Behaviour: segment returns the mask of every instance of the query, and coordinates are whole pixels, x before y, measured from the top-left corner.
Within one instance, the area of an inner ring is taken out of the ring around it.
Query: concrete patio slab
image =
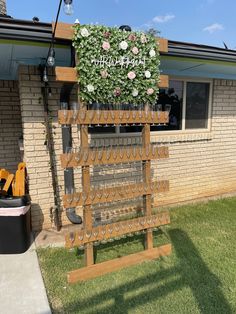
[[[35,234],[35,241],[36,247],[46,248],[47,247],[65,247],[65,235],[69,233],[70,232],[74,232],[79,231],[82,227],[82,225],[76,225],[70,224],[72,225],[63,226],[59,232],[54,229],[47,229],[43,230],[38,233]]]
[[[50,314],[51,312],[48,301],[38,262],[38,260],[34,242],[26,253],[21,254],[3,255],[0,254],[0,313],[5,314]]]

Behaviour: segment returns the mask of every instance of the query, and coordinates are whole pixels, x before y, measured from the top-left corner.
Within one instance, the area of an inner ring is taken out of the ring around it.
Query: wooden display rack
[[[68,273],[68,282],[73,283],[86,280],[148,260],[152,260],[161,256],[165,256],[171,254],[171,245],[167,244],[156,248],[153,247],[153,228],[171,223],[168,211],[152,215],[151,202],[152,194],[162,191],[168,191],[169,187],[168,181],[151,181],[151,159],[168,158],[168,147],[163,147],[157,148],[150,144],[150,125],[154,123],[157,124],[164,124],[168,123],[168,115],[165,111],[158,115],[156,112],[146,110],[128,111],[116,110],[98,112],[88,109],[85,105],[76,115],[71,111],[59,111],[59,124],[80,124],[80,139],[81,143],[79,151],[61,155],[61,165],[64,169],[68,167],[82,167],[82,185],[83,189],[81,193],[68,194],[63,197],[64,207],[66,208],[78,206],[83,206],[83,230],[76,232],[72,232],[66,236],[66,248],[75,247],[83,245],[85,252],[85,267],[79,269]],[[100,149],[94,150],[89,148],[88,125],[96,124],[103,125],[112,124],[123,125],[130,125],[134,123],[142,126],[142,146],[138,148],[130,147],[123,147]],[[111,164],[141,161],[143,161],[143,183],[132,184],[116,188],[98,189],[91,189],[90,178],[90,165],[96,165]],[[101,263],[94,265],[94,259],[93,242],[118,238],[123,235],[145,230],[145,251]],[[144,216],[119,222],[94,227],[92,217],[92,204],[112,202],[123,199],[131,199],[139,196],[143,196],[143,202]],[[77,82],[75,69],[71,68],[55,68],[56,81],[73,82]],[[56,38],[71,40],[73,34],[71,30],[71,25],[67,24],[59,24],[57,28]],[[168,45],[166,40],[162,39],[160,46],[160,51],[167,52]],[[162,76],[160,81],[165,82],[161,87],[168,87],[168,76]]]

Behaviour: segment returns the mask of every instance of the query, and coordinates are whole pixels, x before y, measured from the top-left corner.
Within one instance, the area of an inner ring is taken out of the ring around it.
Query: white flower
[[[120,49],[125,50],[128,48],[128,43],[126,41],[122,41],[121,43],[120,41],[119,47]]]
[[[156,55],[156,53],[154,49],[151,49],[149,52],[150,57],[155,57]]]
[[[86,29],[88,28],[82,28],[80,32],[82,37],[88,37],[90,34],[88,30]]]
[[[151,76],[151,75],[150,71],[146,70],[148,71],[144,71],[146,72],[144,73],[146,78],[150,78]]]
[[[146,43],[147,42],[147,38],[146,38],[145,34],[142,34],[140,39],[142,44]]]
[[[137,89],[133,89],[132,94],[133,98],[134,97],[138,96],[139,93]]]
[[[87,87],[88,92],[94,92],[95,89],[93,85],[89,84],[85,87]]]

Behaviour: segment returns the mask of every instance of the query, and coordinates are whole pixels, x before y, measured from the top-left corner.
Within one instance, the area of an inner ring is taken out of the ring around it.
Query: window
[[[151,126],[151,131],[171,131],[178,130],[182,131],[191,130],[205,130],[209,128],[210,103],[211,101],[211,91],[212,85],[210,81],[204,81],[185,79],[171,79],[169,82],[169,89],[160,89],[159,96],[155,108],[157,110],[165,110],[167,105],[170,106],[170,115],[169,124],[164,126]],[[116,126],[116,127],[109,125],[110,126],[90,127],[88,132],[97,134],[102,133],[134,133],[141,132],[142,128],[138,125],[132,126]],[[98,104],[90,105],[90,109],[113,109],[112,106]]]
[[[159,130],[163,131],[172,130],[179,130],[202,129],[208,129],[208,120],[210,109],[209,111],[210,104],[211,86],[211,82],[205,82],[185,80],[169,80],[169,88],[161,90],[160,89],[159,98],[157,102],[157,106],[160,105],[162,110],[165,110],[165,105],[171,105],[170,118],[168,126],[158,127],[152,127],[152,131]]]
[[[185,127],[186,129],[190,129],[207,128],[208,120],[209,93],[210,88],[210,84],[208,83],[191,82],[187,82],[186,89],[186,108],[185,123]]]

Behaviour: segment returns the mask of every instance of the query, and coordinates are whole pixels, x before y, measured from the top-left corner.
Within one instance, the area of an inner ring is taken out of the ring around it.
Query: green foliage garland
[[[118,104],[154,104],[157,98],[158,90],[157,84],[160,76],[159,67],[160,62],[157,42],[155,37],[139,32],[127,32],[114,28],[102,26],[88,25],[74,25],[74,31],[73,46],[75,47],[79,61],[77,66],[78,74],[78,81],[80,85],[80,95],[82,100],[88,103]]]

